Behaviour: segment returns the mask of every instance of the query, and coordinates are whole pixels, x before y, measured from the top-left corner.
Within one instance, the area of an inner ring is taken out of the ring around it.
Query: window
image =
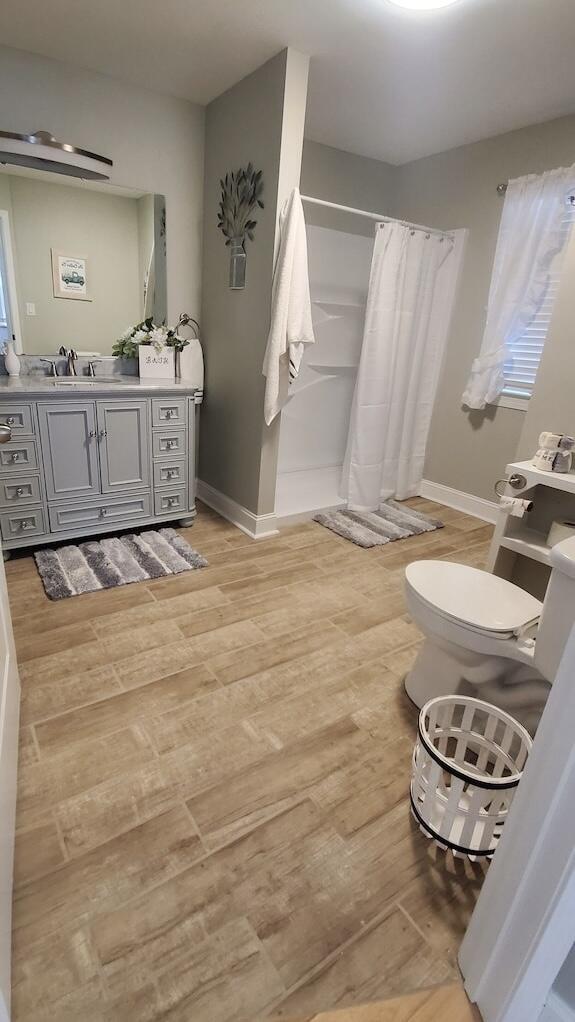
[[[511,398],[527,400],[532,394],[560,283],[562,260],[571,227],[575,220],[575,202],[570,195],[566,208],[562,228],[564,232],[565,244],[550,273],[548,284],[539,309],[536,316],[513,347],[511,356],[504,366],[505,386],[502,394]]]

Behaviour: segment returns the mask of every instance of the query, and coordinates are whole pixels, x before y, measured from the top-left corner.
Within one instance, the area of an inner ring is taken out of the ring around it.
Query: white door
[[[8,1022],[10,1015],[11,920],[16,793],[20,688],[7,591],[5,571],[0,547],[0,1022]]]

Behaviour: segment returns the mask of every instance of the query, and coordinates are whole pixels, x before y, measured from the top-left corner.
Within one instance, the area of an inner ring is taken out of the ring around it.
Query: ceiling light
[[[406,9],[417,10],[433,10],[446,7],[460,1],[458,0],[389,0],[396,5]]]
[[[37,131],[30,135],[13,132],[0,131],[0,164],[9,164],[23,166],[81,178],[88,180],[109,180],[112,161],[106,158],[69,144],[57,141],[48,131]]]

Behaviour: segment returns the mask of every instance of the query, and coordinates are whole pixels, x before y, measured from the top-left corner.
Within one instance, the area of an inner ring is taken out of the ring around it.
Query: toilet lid
[[[406,572],[407,583],[425,602],[442,614],[476,629],[488,632],[509,633],[517,632],[540,617],[543,607],[542,603],[517,586],[506,580],[471,566],[447,561],[421,560],[408,565]]]

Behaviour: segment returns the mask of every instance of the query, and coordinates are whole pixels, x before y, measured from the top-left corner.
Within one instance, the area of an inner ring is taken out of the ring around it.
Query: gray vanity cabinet
[[[62,384],[62,391],[46,397],[46,385],[36,394],[32,386],[26,397],[0,397],[0,421],[11,421],[12,439],[0,447],[0,530],[4,550],[83,537],[178,520],[190,525],[195,515],[195,420],[202,393],[191,389],[166,394],[137,385],[121,393],[108,394],[105,386],[100,394],[68,396]]]
[[[144,400],[97,400],[98,445],[100,458],[102,493],[113,493],[128,490],[132,491],[147,488],[150,484],[150,441],[149,402]]]
[[[38,408],[46,487],[49,500],[54,499],[86,497],[100,493],[100,481],[96,421],[96,408],[93,401],[72,401],[39,403]]]

